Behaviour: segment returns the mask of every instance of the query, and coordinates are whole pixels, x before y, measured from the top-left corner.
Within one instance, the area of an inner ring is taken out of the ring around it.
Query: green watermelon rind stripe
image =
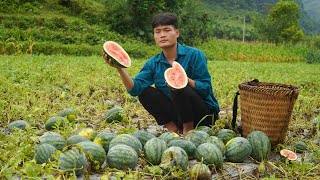
[[[166,143],[164,140],[157,138],[153,138],[146,142],[146,143],[144,147],[145,153],[145,155],[148,161],[154,165],[157,165],[161,163],[161,157],[163,153],[167,147]]]

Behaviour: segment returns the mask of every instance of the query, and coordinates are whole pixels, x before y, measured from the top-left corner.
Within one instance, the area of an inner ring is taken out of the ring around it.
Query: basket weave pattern
[[[290,119],[295,101],[297,98],[299,91],[297,87],[280,84],[276,83],[256,82],[247,82],[239,84],[240,92],[241,120],[241,124],[243,132],[243,136],[247,136],[251,131],[255,130],[259,130],[265,132],[268,136],[271,142],[271,144],[275,145],[284,142]]]

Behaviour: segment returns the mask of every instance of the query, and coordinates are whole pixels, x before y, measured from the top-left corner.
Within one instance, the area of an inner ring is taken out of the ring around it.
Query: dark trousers
[[[162,125],[172,121],[176,124],[179,129],[183,128],[181,124],[193,121],[194,127],[199,126],[208,126],[213,125],[214,121],[218,119],[218,114],[211,111],[199,95],[194,89],[189,86],[180,90],[171,90],[170,93],[172,100],[165,95],[159,90],[153,87],[150,87],[143,91],[143,92],[139,97],[139,101],[143,106],[156,120],[159,125]],[[210,115],[204,119],[203,119],[206,115]],[[198,125],[199,121],[201,123]]]

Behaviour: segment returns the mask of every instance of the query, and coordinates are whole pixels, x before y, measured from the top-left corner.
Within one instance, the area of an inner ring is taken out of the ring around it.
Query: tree
[[[261,19],[255,24],[258,31],[262,38],[263,39],[271,41],[278,43],[285,42],[290,42],[295,43],[303,39],[304,35],[303,31],[299,27],[299,21],[300,13],[298,4],[292,1],[280,1],[270,10],[268,15],[265,20]]]

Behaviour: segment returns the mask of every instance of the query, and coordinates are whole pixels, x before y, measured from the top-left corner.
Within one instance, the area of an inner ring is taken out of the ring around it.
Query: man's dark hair
[[[162,13],[158,15],[157,15],[153,18],[152,25],[152,27],[153,29],[159,26],[164,25],[174,25],[172,26],[176,29],[178,29],[178,19],[177,15],[176,15],[172,13]]]

